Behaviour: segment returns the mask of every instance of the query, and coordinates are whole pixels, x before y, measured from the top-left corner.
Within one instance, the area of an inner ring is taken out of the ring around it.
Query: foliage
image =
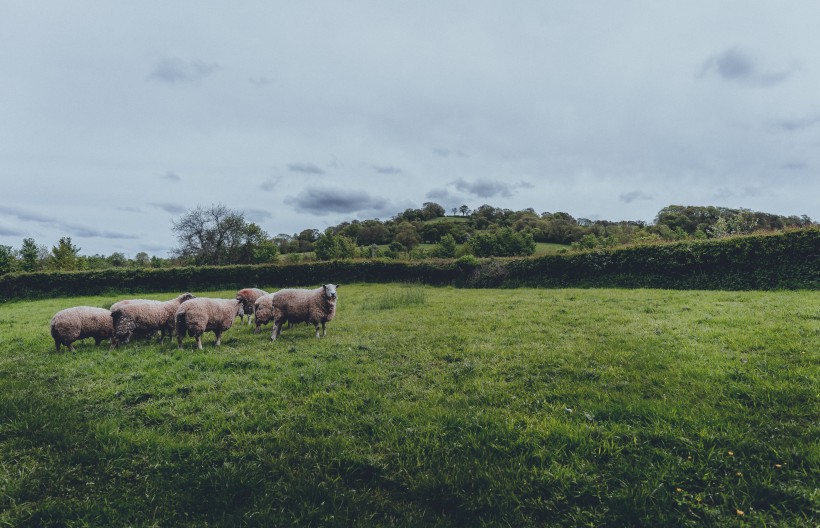
[[[66,270],[74,270],[78,268],[78,260],[80,248],[74,245],[70,237],[61,237],[57,245],[52,247],[51,252],[51,261],[53,269]]]
[[[432,252],[432,256],[438,258],[455,258],[457,248],[455,238],[450,234],[448,234],[443,236],[439,242],[434,248]]]
[[[471,255],[452,260],[411,262],[377,259],[359,261],[295,262],[258,265],[151,268],[121,268],[80,272],[43,272],[6,274],[0,278],[0,301],[51,296],[91,295],[106,291],[156,292],[187,291],[202,289],[246,287],[250,284],[271,284],[285,286],[335,282],[419,282],[427,284],[452,284],[468,287],[513,287],[517,286],[564,287],[575,286],[696,289],[820,289],[820,227],[778,233],[595,250],[586,252],[497,260],[483,260]]]
[[[356,247],[354,242],[344,235],[336,235],[329,231],[320,236],[313,246],[317,260],[333,260],[354,258],[356,251]]]
[[[177,257],[197,265],[220,265],[234,263],[238,264],[255,262],[259,254],[260,246],[268,239],[266,234],[257,224],[245,222],[244,213],[231,210],[221,203],[205,208],[199,206],[187,212],[172,223],[172,229],[180,246],[173,251]]]
[[[494,232],[479,233],[469,240],[468,244],[474,254],[479,257],[502,256],[525,256],[532,255],[535,250],[535,243],[531,234],[523,232],[516,232],[509,228],[504,228]]]
[[[417,286],[344,284],[338,314],[321,340],[303,325],[286,330],[276,343],[235,324],[217,350],[209,333],[203,351],[140,340],[113,351],[81,341],[75,353],[54,353],[47,322],[56,310],[71,305],[101,306],[123,297],[121,293],[0,305],[0,526],[800,526],[817,526],[818,421],[818,292],[684,292],[664,290],[470,290]],[[423,302],[399,301],[370,309],[370,303],[406,294]],[[234,290],[195,290],[196,295],[231,297]]]

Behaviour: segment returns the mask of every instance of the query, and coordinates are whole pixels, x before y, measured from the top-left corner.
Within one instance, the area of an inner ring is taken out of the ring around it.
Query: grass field
[[[47,329],[50,317],[61,308],[83,304],[107,306],[119,297],[61,299],[0,304],[0,526],[818,526],[820,455],[820,292],[724,292],[644,290],[470,290],[417,286],[342,284],[337,315],[320,341],[305,324],[286,330],[276,343],[269,342],[270,325],[261,336],[237,324],[225,334],[220,349],[208,333],[201,352],[188,337],[179,351],[174,343],[134,342],[115,350],[81,341],[75,353],[56,353]],[[229,297],[233,290],[194,294]]]

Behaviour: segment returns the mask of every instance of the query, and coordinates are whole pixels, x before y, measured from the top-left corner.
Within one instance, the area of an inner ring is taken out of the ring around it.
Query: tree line
[[[651,224],[641,221],[613,221],[576,218],[565,212],[536,212],[531,208],[515,211],[484,204],[473,210],[466,205],[450,209],[451,215],[439,204],[427,201],[420,209],[410,208],[385,221],[377,219],[346,221],[323,230],[305,229],[298,233],[271,236],[258,225],[245,219],[244,212],[232,210],[222,204],[193,208],[171,222],[178,245],[166,259],[138,252],[132,260],[121,254],[84,256],[69,237],[63,237],[50,249],[26,237],[18,250],[0,244],[0,274],[18,271],[103,269],[121,267],[164,267],[194,265],[252,264],[279,261],[292,262],[357,258],[417,259],[432,258],[452,258],[470,254],[477,257],[532,255],[538,242],[560,244],[573,249],[582,249],[689,239],[702,239],[810,226],[815,223],[807,216],[784,216],[741,209],[706,206],[669,206],[662,209]]]

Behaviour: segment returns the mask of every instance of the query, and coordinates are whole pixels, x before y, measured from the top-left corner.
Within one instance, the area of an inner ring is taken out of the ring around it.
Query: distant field
[[[306,325],[284,330],[280,341],[269,342],[270,325],[258,336],[235,324],[216,349],[212,333],[204,338],[205,351],[196,351],[192,337],[183,346],[138,341],[113,351],[82,341],[74,354],[54,352],[47,321],[58,309],[79,304],[106,306],[120,297],[105,296],[0,304],[0,526],[648,526],[816,526],[820,522],[817,474],[820,467],[820,292],[732,292],[568,289],[469,290],[417,286],[342,284],[337,318],[320,341]],[[210,296],[231,297],[234,291],[207,292]]]

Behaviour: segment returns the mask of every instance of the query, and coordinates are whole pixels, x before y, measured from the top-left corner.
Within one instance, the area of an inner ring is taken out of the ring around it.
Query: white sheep
[[[235,318],[243,312],[242,302],[237,299],[220,299],[203,297],[190,300],[180,305],[175,315],[178,349],[182,348],[183,337],[187,334],[196,338],[197,348],[203,350],[201,338],[203,333],[207,331],[214,331],[216,338],[216,346],[220,346],[222,333],[231,328]]]
[[[251,325],[251,314],[255,314],[255,303],[259,297],[267,294],[269,292],[256,288],[245,288],[238,291],[235,298],[242,302],[244,314],[239,316],[240,318],[240,322],[242,322],[243,315],[247,315],[247,324]]]
[[[128,343],[133,336],[151,336],[160,331],[160,344],[167,333],[170,338],[173,334],[175,323],[175,314],[180,305],[196,297],[190,293],[185,293],[167,301],[161,301],[142,299],[132,299],[118,302],[111,306],[111,315],[114,326],[114,336],[112,342],[112,348],[117,347],[122,342]]]
[[[321,325],[322,335],[326,335],[325,325],[334,318],[336,312],[338,284],[326,284],[314,290],[301,289],[284,289],[274,293],[271,298],[273,309],[273,328],[270,340],[275,340],[281,333],[281,327],[286,322],[294,324],[304,322],[314,324],[316,331],[316,337],[320,338],[319,326]]]
[[[110,310],[101,308],[86,306],[80,306],[59,310],[50,321],[50,331],[55,343],[55,350],[59,353],[61,345],[68,346],[71,352],[75,351],[73,343],[78,340],[93,337],[97,346],[104,339],[109,339],[113,337],[114,329]]]

